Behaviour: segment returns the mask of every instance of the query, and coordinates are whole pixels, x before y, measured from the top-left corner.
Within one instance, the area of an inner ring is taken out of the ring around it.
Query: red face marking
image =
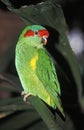
[[[35,35],[34,31],[30,30],[26,31],[26,33],[24,35],[24,37],[34,36]]]
[[[42,37],[44,36],[47,37],[49,36],[49,32],[46,30],[39,30],[38,33],[39,36]]]

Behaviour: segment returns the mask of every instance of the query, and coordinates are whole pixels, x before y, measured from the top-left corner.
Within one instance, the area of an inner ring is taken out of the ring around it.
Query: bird
[[[53,60],[51,56],[46,49],[45,46],[48,42],[48,40],[47,40],[50,35],[49,32],[44,26],[40,25],[30,25],[25,27],[19,37],[18,41],[16,45],[15,54],[15,64],[18,75],[22,85],[24,92],[23,90],[24,98],[24,102],[30,96],[36,96],[46,103],[48,106],[54,109],[58,109],[64,118],[65,116],[64,111],[62,105],[61,98],[61,90],[57,75],[55,65]]]

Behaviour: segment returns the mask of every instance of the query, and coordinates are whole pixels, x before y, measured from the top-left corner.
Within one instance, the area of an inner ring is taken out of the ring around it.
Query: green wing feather
[[[36,69],[36,74],[39,79],[43,84],[49,94],[52,99],[54,103],[54,107],[57,107],[64,117],[64,113],[61,105],[60,95],[61,95],[60,87],[57,76],[56,71],[54,66],[53,61],[49,55],[46,50],[40,49],[38,49],[38,60],[36,66],[37,66]]]

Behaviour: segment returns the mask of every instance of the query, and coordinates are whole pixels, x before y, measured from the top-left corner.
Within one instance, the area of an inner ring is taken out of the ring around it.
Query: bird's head
[[[27,41],[29,41],[29,44],[33,44],[33,47],[35,43],[35,46],[39,46],[38,44],[46,45],[47,43],[47,38],[49,37],[49,33],[46,28],[40,25],[33,25],[29,26],[25,27],[25,28],[21,34],[19,39],[23,39],[23,38]],[[38,45],[36,45],[36,44],[37,44]]]

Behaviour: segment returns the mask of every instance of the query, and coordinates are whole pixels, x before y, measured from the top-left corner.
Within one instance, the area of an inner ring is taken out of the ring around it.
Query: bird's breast
[[[17,53],[16,58],[16,68],[20,70],[21,71],[31,71],[29,70],[35,71],[36,67],[36,65],[38,58],[38,54],[36,49],[32,47],[25,44],[25,46],[21,45],[18,47],[16,53]]]
[[[36,69],[36,63],[38,59],[38,53],[36,53],[33,58],[31,58],[30,62],[30,66],[33,71],[37,70]]]

